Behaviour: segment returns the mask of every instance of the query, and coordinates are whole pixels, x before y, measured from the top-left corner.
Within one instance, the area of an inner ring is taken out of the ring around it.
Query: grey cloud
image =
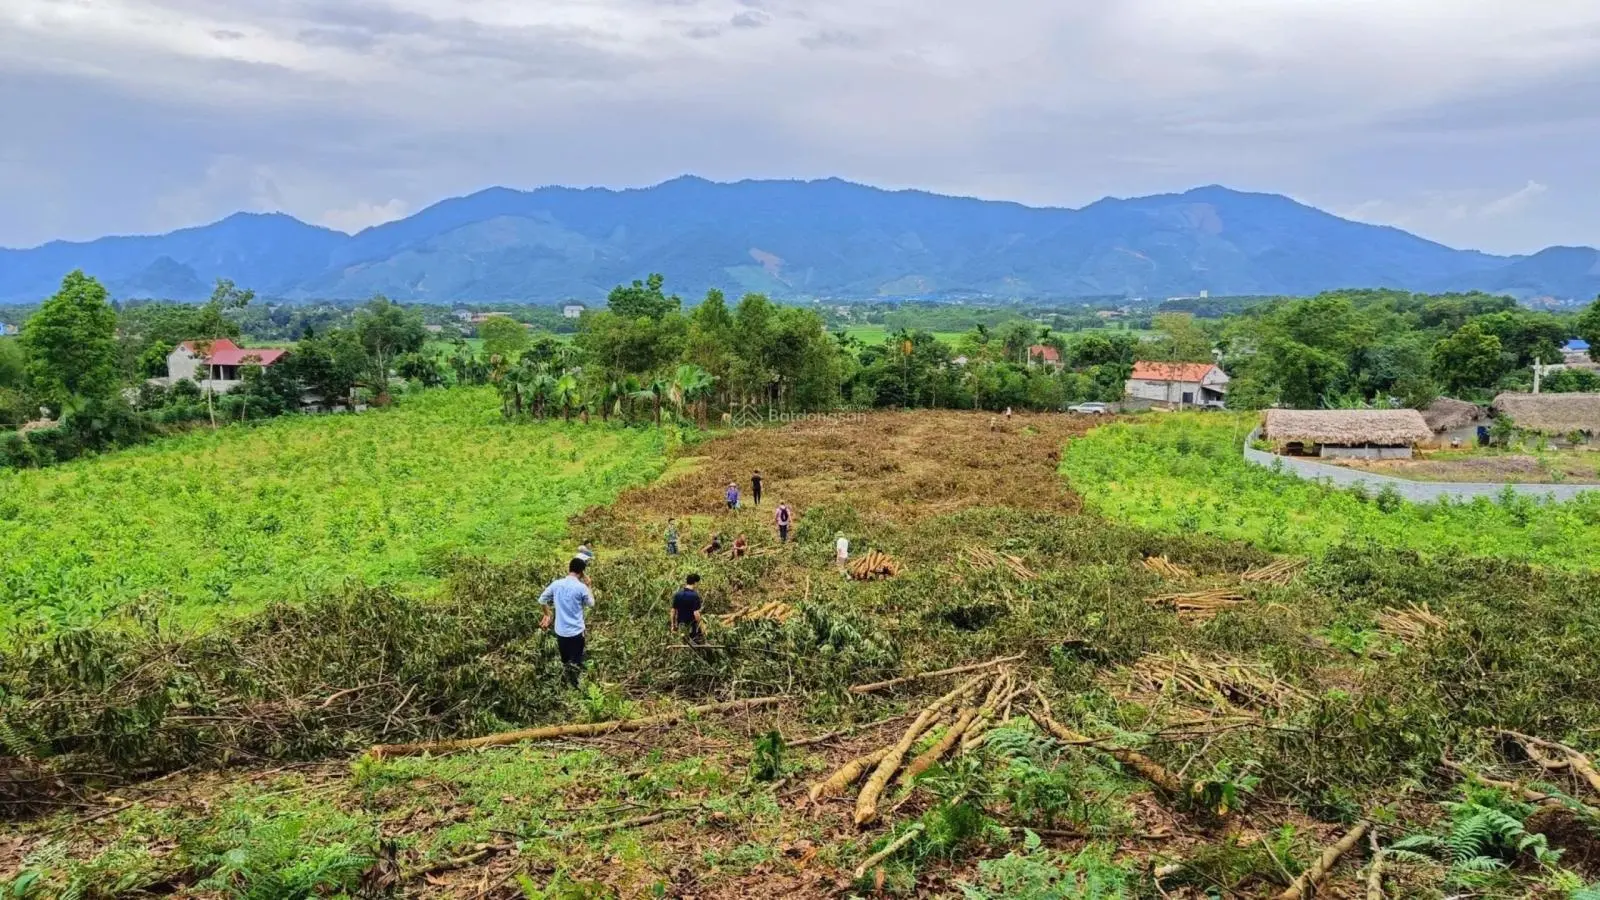
[[[721,29],[715,26],[707,25],[693,25],[685,28],[681,33],[685,37],[696,40],[700,40],[709,39],[717,37],[721,34]]]
[[[246,36],[243,32],[227,29],[212,30],[211,35],[219,40],[230,41],[243,40]]]
[[[771,16],[759,10],[747,10],[736,14],[730,19],[729,24],[736,28],[759,28],[768,24],[771,20]]]
[[[824,29],[807,35],[799,40],[802,45],[813,50],[832,49],[859,49],[867,46],[869,40],[864,36],[841,29]]]

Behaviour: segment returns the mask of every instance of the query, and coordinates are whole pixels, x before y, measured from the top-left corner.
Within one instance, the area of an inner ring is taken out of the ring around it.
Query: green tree
[[[1155,314],[1152,326],[1161,334],[1152,346],[1162,361],[1193,361],[1208,362],[1212,360],[1212,350],[1214,343],[1192,314],[1164,312]]]
[[[1432,368],[1435,379],[1448,390],[1456,393],[1491,387],[1506,370],[1506,361],[1502,355],[1503,350],[1500,338],[1486,332],[1478,323],[1469,321],[1454,333],[1435,344],[1433,351]]]
[[[370,360],[370,379],[375,396],[381,401],[388,393],[388,379],[394,358],[401,354],[420,350],[426,341],[427,334],[420,314],[404,309],[378,294],[357,312],[354,318],[354,333]]]
[[[43,305],[27,322],[21,337],[21,345],[27,358],[26,371],[33,392],[43,400],[67,406],[82,400],[102,399],[111,396],[117,388],[119,355],[116,340],[116,315],[101,284],[78,269],[65,277],[60,290]]]
[[[664,278],[661,274],[651,274],[645,282],[635,280],[629,285],[615,287],[608,296],[608,308],[619,317],[632,320],[642,318],[659,321],[669,313],[679,311],[682,302],[676,295],[668,296],[663,292]]]
[[[1600,361],[1600,296],[1578,316],[1575,328],[1577,335],[1589,344],[1589,353],[1592,360]]]
[[[483,341],[483,351],[490,356],[498,356],[514,362],[530,345],[531,341],[528,329],[521,323],[507,316],[494,315],[488,318],[478,326],[478,335]]]

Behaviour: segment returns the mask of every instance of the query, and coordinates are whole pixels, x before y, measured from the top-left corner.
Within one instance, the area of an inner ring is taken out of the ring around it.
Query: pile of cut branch
[[[795,614],[795,607],[782,601],[773,601],[758,607],[748,607],[716,617],[723,625],[732,625],[740,622],[767,619],[783,623]]]
[[[1426,604],[1413,604],[1404,609],[1388,609],[1378,615],[1377,620],[1380,631],[1405,643],[1411,643],[1422,640],[1433,634],[1444,631],[1449,627],[1447,621],[1433,613]]]
[[[1025,692],[1008,668],[993,672],[980,672],[924,707],[895,742],[850,761],[810,789],[811,801],[818,802],[845,794],[854,783],[864,775],[868,777],[857,797],[854,819],[858,827],[865,827],[878,819],[878,802],[892,779],[904,788],[952,752],[966,753],[977,747],[985,733],[997,723],[1009,717],[1012,703]],[[917,757],[907,760],[912,749],[924,735],[940,732],[937,740]],[[873,684],[861,687],[879,689]]]
[[[1236,591],[1226,588],[1215,588],[1196,592],[1170,594],[1147,598],[1147,602],[1160,607],[1171,608],[1177,611],[1181,617],[1193,621],[1199,621],[1211,618],[1221,611],[1245,602],[1247,598]]]
[[[1308,697],[1306,692],[1280,678],[1270,665],[1221,657],[1201,658],[1182,651],[1171,655],[1147,654],[1128,670],[1135,689],[1158,693],[1171,689],[1198,696],[1218,705],[1260,710],[1279,708]]]
[[[900,565],[888,555],[878,550],[870,550],[858,559],[849,563],[846,570],[851,578],[861,581],[879,580],[897,576],[900,572]]]
[[[1176,580],[1194,578],[1195,574],[1192,570],[1174,563],[1165,555],[1145,557],[1142,565],[1147,569],[1168,580]]]
[[[1303,570],[1306,564],[1304,560],[1292,559],[1281,559],[1270,564],[1248,570],[1240,576],[1241,580],[1248,583],[1268,584],[1279,586],[1286,586]]]
[[[964,549],[965,556],[977,566],[993,569],[1007,568],[1022,580],[1033,580],[1038,577],[1036,573],[1025,565],[1020,557],[1012,555],[998,553],[988,548],[977,546],[971,546]]]

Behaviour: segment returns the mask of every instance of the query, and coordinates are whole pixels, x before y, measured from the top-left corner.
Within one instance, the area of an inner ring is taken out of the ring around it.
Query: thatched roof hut
[[[1493,408],[1497,415],[1508,416],[1517,427],[1552,435],[1563,435],[1575,432],[1600,433],[1600,393],[1546,393],[1536,394],[1508,392],[1498,395],[1493,402]]]
[[[1424,419],[1429,428],[1435,433],[1449,431],[1467,426],[1482,418],[1484,414],[1483,410],[1475,404],[1453,398],[1439,397],[1421,411]]]
[[[1338,446],[1408,447],[1434,437],[1421,413],[1411,409],[1381,410],[1275,410],[1266,411],[1263,435],[1273,441]]]

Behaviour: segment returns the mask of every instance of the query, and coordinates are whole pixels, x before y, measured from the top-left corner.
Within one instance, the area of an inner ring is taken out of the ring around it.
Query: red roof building
[[[189,380],[220,393],[225,392],[242,383],[242,370],[248,366],[268,367],[278,362],[287,354],[286,350],[278,348],[242,348],[226,337],[209,341],[186,341],[179,344],[168,357],[168,381],[172,383],[182,380]],[[202,356],[200,351],[203,347],[210,352]]]
[[[1125,397],[1130,404],[1159,405],[1169,407],[1192,406],[1214,408],[1223,408],[1229,377],[1214,363],[1184,362],[1136,361],[1125,387]]]
[[[1059,350],[1053,346],[1040,344],[1029,346],[1028,351],[1028,359],[1030,364],[1039,364],[1058,369],[1062,367],[1062,359]]]

